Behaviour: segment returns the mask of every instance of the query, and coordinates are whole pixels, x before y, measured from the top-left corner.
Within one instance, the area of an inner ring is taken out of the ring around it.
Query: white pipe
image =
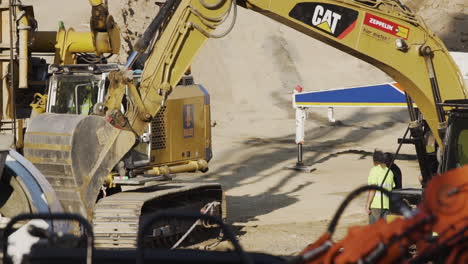
[[[295,140],[296,144],[302,144],[304,143],[305,131],[306,108],[298,107],[296,109],[296,136]]]
[[[333,123],[337,122],[336,121],[334,117],[334,108],[332,107],[328,107],[328,118],[329,122]]]
[[[19,88],[22,89],[28,88],[28,66],[29,68],[28,61],[28,36],[30,28],[28,25],[24,24],[25,17],[23,17],[18,27],[19,33],[19,59],[18,57],[19,63]]]

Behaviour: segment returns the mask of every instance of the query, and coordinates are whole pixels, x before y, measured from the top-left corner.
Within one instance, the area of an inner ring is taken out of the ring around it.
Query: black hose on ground
[[[352,201],[359,195],[364,192],[369,191],[376,190],[374,191],[379,191],[385,195],[390,198],[391,196],[391,192],[387,190],[382,187],[375,185],[367,185],[360,187],[349,194],[342,203],[336,212],[333,218],[328,227],[327,231],[330,235],[330,237],[334,233],[339,220],[344,211],[351,202]]]

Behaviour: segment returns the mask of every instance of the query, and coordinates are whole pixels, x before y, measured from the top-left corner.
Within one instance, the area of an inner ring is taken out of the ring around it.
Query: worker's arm
[[[368,194],[365,210],[366,213],[368,214],[372,213],[370,211],[370,208],[371,204],[376,192],[375,190],[371,190],[373,191],[369,191]]]
[[[372,190],[368,192],[368,195],[367,200],[365,206],[365,211],[369,216],[370,212],[370,207],[376,192],[375,190]],[[378,182],[376,178],[373,174],[373,170],[375,169],[371,169],[369,173],[368,178],[367,184],[370,185],[378,185]]]

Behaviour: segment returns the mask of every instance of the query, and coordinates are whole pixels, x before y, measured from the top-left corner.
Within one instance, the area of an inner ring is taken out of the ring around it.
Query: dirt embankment
[[[408,1],[404,1],[411,9],[423,17],[424,20],[427,24],[444,42],[450,50],[457,51],[468,52],[468,1],[464,0],[412,0]]]

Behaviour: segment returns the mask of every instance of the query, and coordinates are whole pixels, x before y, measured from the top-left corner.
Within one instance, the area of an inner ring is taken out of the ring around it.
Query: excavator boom
[[[438,131],[445,121],[442,109],[436,105],[447,100],[465,98],[466,89],[461,73],[440,39],[424,25],[422,20],[397,1],[357,1],[353,0],[337,1],[323,0],[319,1],[238,0],[237,4],[260,13],[373,65],[382,70],[403,86],[408,95],[412,98],[424,115],[440,146],[442,141]],[[159,111],[161,103],[175,86],[195,55],[207,39],[216,36],[209,32],[216,27],[218,22],[232,10],[235,15],[235,1],[211,1],[216,3],[208,4],[201,0],[186,0],[184,1],[167,1],[166,5],[173,5],[172,11],[165,14],[168,21],[163,30],[160,30],[153,49],[146,63],[140,92],[144,110],[149,116],[153,116]],[[142,131],[144,118],[138,120],[130,120],[136,132]]]
[[[400,84],[407,94],[409,111],[411,120],[411,136],[413,136],[424,183],[433,175],[425,146],[423,124],[413,106],[414,101],[442,151],[444,147],[443,140],[448,125],[446,112],[447,108],[442,105],[445,101],[466,99],[466,87],[460,71],[441,40],[428,28],[420,18],[397,0],[339,0],[302,1],[262,0],[187,0],[177,1],[167,1],[141,40],[137,42],[135,56],[131,56],[127,66],[131,66],[138,54],[146,51],[149,55],[144,69],[141,87],[132,89],[136,106],[133,111],[127,113],[128,129],[132,128],[139,136],[143,132],[148,121],[157,114],[196,54],[208,38],[217,38],[226,35],[235,23],[237,5],[241,6],[264,15],[379,68]],[[120,100],[115,100],[123,97],[127,83],[116,81],[115,89],[111,89],[114,94],[107,103],[109,109],[118,109]],[[225,20],[232,24],[220,33],[211,33]],[[124,73],[120,73],[119,80],[125,80]]]

